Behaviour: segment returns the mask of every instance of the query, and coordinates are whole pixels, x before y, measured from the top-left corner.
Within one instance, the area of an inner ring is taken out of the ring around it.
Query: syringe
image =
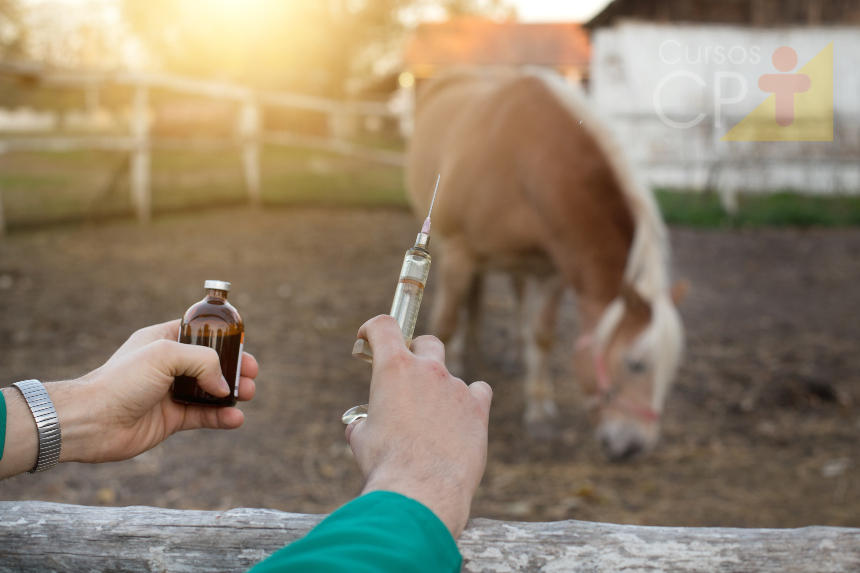
[[[431,202],[430,210],[413,247],[406,252],[390,313],[397,321],[401,329],[407,348],[411,345],[419,310],[430,269],[431,257],[427,249],[428,245],[432,211],[441,175],[439,175]],[[372,350],[368,341],[363,339],[358,339],[353,347],[352,355],[372,364],[373,358]],[[348,425],[358,418],[367,417],[368,405],[362,405],[351,408],[342,417],[343,423]]]

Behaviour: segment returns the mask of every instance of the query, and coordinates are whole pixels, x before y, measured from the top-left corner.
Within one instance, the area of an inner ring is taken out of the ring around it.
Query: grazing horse
[[[426,214],[436,176],[442,174],[433,216],[433,233],[440,269],[435,273],[438,289],[431,319],[433,332],[447,344],[451,369],[461,368],[464,350],[476,351],[482,273],[496,269],[512,274],[519,302],[519,324],[526,374],[524,423],[533,433],[552,428],[557,415],[549,369],[558,309],[567,285],[575,290],[581,332],[573,350],[573,368],[594,420],[598,440],[609,459],[627,459],[650,452],[657,442],[664,403],[680,362],[684,331],[675,305],[684,286],[670,286],[667,232],[652,194],[635,180],[608,132],[589,111],[581,92],[553,73],[534,71],[447,76],[424,85],[416,105],[415,129],[409,145],[406,182],[415,212]]]

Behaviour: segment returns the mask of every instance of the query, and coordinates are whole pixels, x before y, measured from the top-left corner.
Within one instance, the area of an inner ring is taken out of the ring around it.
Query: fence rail
[[[530,523],[472,519],[458,542],[467,572],[578,572],[659,571],[669,573],[716,571],[724,573],[839,573],[860,570],[860,529],[829,527],[809,527],[797,529],[750,529],[649,527],[573,521]],[[222,512],[161,509],[148,507],[104,508],[29,501],[0,503],[0,572],[88,571],[159,572],[243,572],[278,549],[301,538],[325,516],[287,513],[263,509],[238,509]]]
[[[738,195],[743,194],[764,194],[786,191],[809,195],[827,196],[860,195],[860,114],[835,114],[832,118],[806,119],[814,127],[824,120],[833,122],[833,141],[720,141],[729,126],[735,125],[745,118],[723,115],[721,128],[709,119],[689,128],[677,129],[666,124],[653,112],[624,113],[602,110],[603,118],[614,132],[617,140],[623,143],[624,155],[630,159],[642,181],[652,188],[666,188],[687,191],[717,191],[726,211],[732,213],[737,209]],[[762,132],[766,133],[771,121],[762,121]]]
[[[261,127],[262,109],[266,107],[289,108],[326,114],[331,118],[330,125],[337,126],[341,118],[354,116],[401,117],[385,103],[366,101],[338,101],[310,95],[254,90],[249,87],[164,74],[116,71],[106,72],[53,70],[37,64],[0,62],[0,76],[12,77],[48,86],[86,89],[108,85],[126,86],[133,89],[130,135],[124,136],[90,136],[0,137],[0,153],[19,151],[42,151],[103,150],[126,152],[130,154],[130,183],[131,197],[138,220],[146,223],[151,217],[151,150],[163,143],[153,139],[150,133],[148,114],[150,89],[161,89],[189,95],[239,103],[236,125],[238,137],[234,143],[240,150],[247,194],[252,205],[261,203],[260,145],[264,143],[292,147],[305,147],[348,155],[389,165],[400,166],[405,162],[402,153],[365,147],[349,141],[338,132],[325,137],[283,132],[264,132]],[[224,146],[223,142],[211,142],[189,141],[185,149],[204,150]],[[0,201],[0,235],[5,227],[2,206]],[[173,139],[170,143],[172,149],[180,149],[181,143]]]

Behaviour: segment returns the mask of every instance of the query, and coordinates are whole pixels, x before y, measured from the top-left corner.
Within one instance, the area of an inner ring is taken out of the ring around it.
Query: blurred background
[[[693,284],[681,310],[688,333],[687,356],[668,404],[661,445],[647,460],[611,465],[598,453],[572,378],[569,356],[577,328],[573,301],[566,299],[553,366],[562,414],[558,438],[533,442],[522,431],[522,366],[506,352],[514,299],[501,276],[489,279],[480,375],[496,389],[490,432],[490,457],[473,516],[530,520],[578,519],[674,526],[860,526],[860,322],[860,229],[860,0],[585,0],[581,2],[541,0],[0,0],[0,386],[27,378],[68,379],[98,367],[136,328],[178,317],[202,296],[205,278],[232,281],[231,300],[246,320],[247,348],[261,363],[257,399],[244,406],[246,424],[240,431],[181,434],[135,460],[95,467],[70,465],[0,483],[0,499],[35,499],[68,503],[218,509],[245,506],[318,513],[330,511],[360,492],[361,476],[342,437],[341,412],[366,400],[370,369],[349,355],[357,327],[368,318],[388,310],[400,261],[417,228],[404,194],[403,169],[417,95],[430,79],[461,69],[549,68],[583,88],[596,114],[615,132],[628,159],[655,193],[672,232],[675,273]],[[770,54],[784,44],[796,50],[800,69],[833,43],[833,91],[830,141],[720,141],[767,96],[756,88],[757,77],[774,71]],[[418,330],[425,331],[433,294],[432,278]]]

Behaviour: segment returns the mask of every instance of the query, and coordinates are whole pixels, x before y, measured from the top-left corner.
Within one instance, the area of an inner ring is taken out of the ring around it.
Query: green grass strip
[[[728,215],[721,206],[719,196],[712,192],[689,192],[657,190],[655,194],[666,222],[670,224],[697,227],[780,227],[785,226],[808,227],[835,227],[860,225],[860,195],[820,196],[803,195],[791,192],[755,195],[739,195],[738,200],[738,209],[735,215]]]

